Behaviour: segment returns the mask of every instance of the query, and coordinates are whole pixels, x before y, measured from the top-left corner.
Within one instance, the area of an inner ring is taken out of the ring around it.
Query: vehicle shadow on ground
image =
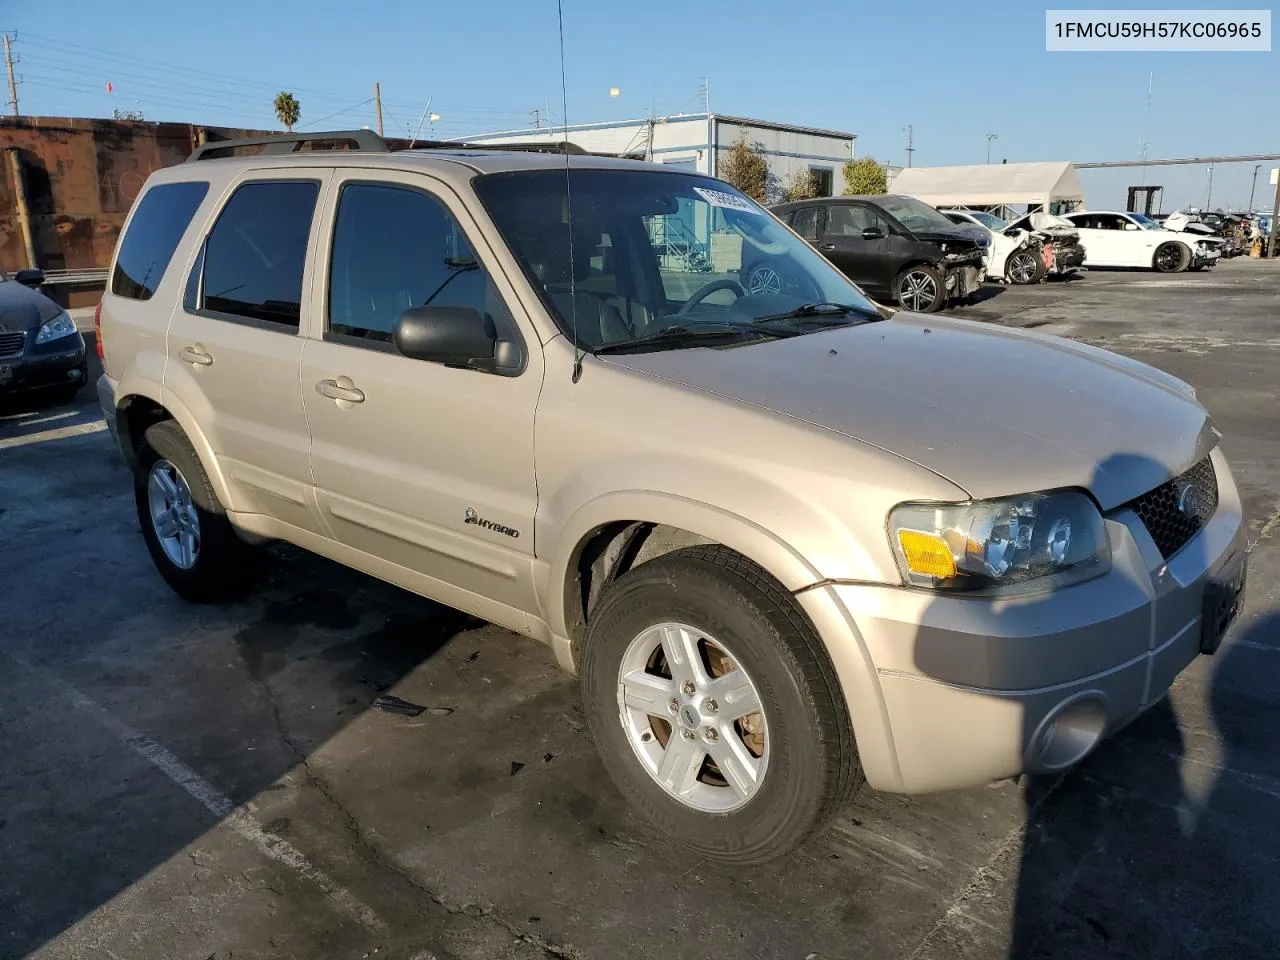
[[[0,437],[20,440],[0,453],[0,581],[15,587],[0,597],[0,791],[0,957],[26,956],[136,885],[222,821],[197,795],[139,751],[137,736],[160,745],[237,806],[298,793],[294,772],[410,673],[481,622],[291,547],[272,547],[266,576],[253,597],[221,607],[194,607],[177,600],[154,571],[137,527],[128,472],[101,434],[41,441],[0,421]],[[455,706],[426,703],[391,704],[388,723],[446,723]],[[41,593],[28,569],[57,571],[57,582]],[[268,826],[269,837],[289,837],[287,819]]]
[[[1270,610],[1247,625],[1238,621],[1215,657],[1194,656],[1172,689],[1064,774],[1024,778],[1025,830],[1017,852],[993,864],[992,876],[1011,896],[989,896],[985,882],[962,896],[957,913],[995,930],[1008,929],[1008,960],[1099,958],[1270,958],[1280,953],[1280,887],[1273,880],[1280,858],[1280,838],[1240,828],[1239,823],[1274,822],[1280,815],[1280,771],[1267,769],[1280,725],[1268,719],[1264,730],[1257,729],[1258,717],[1274,714],[1275,694],[1262,677],[1280,652],[1280,612]],[[951,684],[963,683],[953,641],[936,631],[919,632],[914,659],[921,673]],[[1118,454],[1103,464],[1097,473],[1118,476],[1156,464],[1139,457]],[[956,939],[942,936],[926,942],[921,957],[952,957]],[[1023,714],[1022,744],[1036,737],[1046,706]],[[1197,700],[1208,700],[1207,723],[1198,720]],[[1006,663],[1008,654],[992,651],[992,667]],[[999,638],[999,612],[989,634]],[[1075,692],[1064,689],[1050,704]]]

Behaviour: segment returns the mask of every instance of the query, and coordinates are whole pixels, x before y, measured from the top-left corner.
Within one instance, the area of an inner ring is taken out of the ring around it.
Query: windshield
[[[990,213],[975,211],[970,211],[971,216],[990,229],[994,231],[1001,231],[1007,226],[1006,222],[1000,218]]]
[[[475,179],[475,191],[561,330],[586,351],[647,338],[675,328],[724,333],[737,331],[751,341],[775,334],[749,326],[764,317],[772,321],[814,304],[841,305],[868,316],[880,316],[860,291],[811,247],[784,227],[767,211],[725,183],[698,175],[637,169],[549,169],[492,174]],[[794,334],[822,328],[812,312],[802,312],[793,318]],[[661,340],[663,350],[678,346],[675,338]],[[826,324],[847,322],[824,314]],[[571,189],[566,200],[566,175]]]
[[[916,199],[909,197],[887,196],[876,198],[878,204],[891,214],[909,230],[926,232],[942,230],[953,231],[953,224],[936,209]]]
[[[1144,215],[1135,213],[1132,213],[1128,215],[1140,225],[1144,228],[1150,230],[1159,230],[1163,229],[1160,223]]]

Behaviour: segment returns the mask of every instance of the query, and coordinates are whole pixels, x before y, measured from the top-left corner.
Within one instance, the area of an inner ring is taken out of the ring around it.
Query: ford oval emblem
[[[1182,515],[1189,517],[1197,515],[1200,504],[1200,492],[1193,484],[1187,483],[1180,489],[1176,507]]]

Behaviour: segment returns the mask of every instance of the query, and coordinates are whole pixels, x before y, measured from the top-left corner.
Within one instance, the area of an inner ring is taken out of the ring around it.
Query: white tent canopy
[[[1073,164],[1069,162],[1020,163],[908,168],[901,171],[889,187],[893,193],[911,196],[934,206],[1050,205],[1056,202],[1083,203],[1083,192]]]

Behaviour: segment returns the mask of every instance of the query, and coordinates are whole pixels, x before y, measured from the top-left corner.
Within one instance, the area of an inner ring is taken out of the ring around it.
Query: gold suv
[[[904,312],[889,318],[781,221],[722,181],[657,165],[561,153],[447,147],[391,152],[379,138],[362,132],[322,135],[358,149],[321,151],[315,135],[265,138],[259,155],[235,155],[242,144],[213,144],[149,178],[126,222],[98,319],[106,372],[98,386],[104,413],[133,472],[141,533],[161,575],[186,599],[212,602],[250,587],[265,541],[284,540],[549,644],[563,667],[578,672],[592,734],[614,783],[657,826],[708,856],[747,863],[782,855],[818,830],[864,781],[883,791],[928,792],[1068,767],[1161,696],[1191,659],[1214,650],[1236,609],[1246,573],[1241,503],[1212,422],[1188,385],[1145,364],[1050,336]],[[767,263],[778,285],[752,290],[742,267]]]

